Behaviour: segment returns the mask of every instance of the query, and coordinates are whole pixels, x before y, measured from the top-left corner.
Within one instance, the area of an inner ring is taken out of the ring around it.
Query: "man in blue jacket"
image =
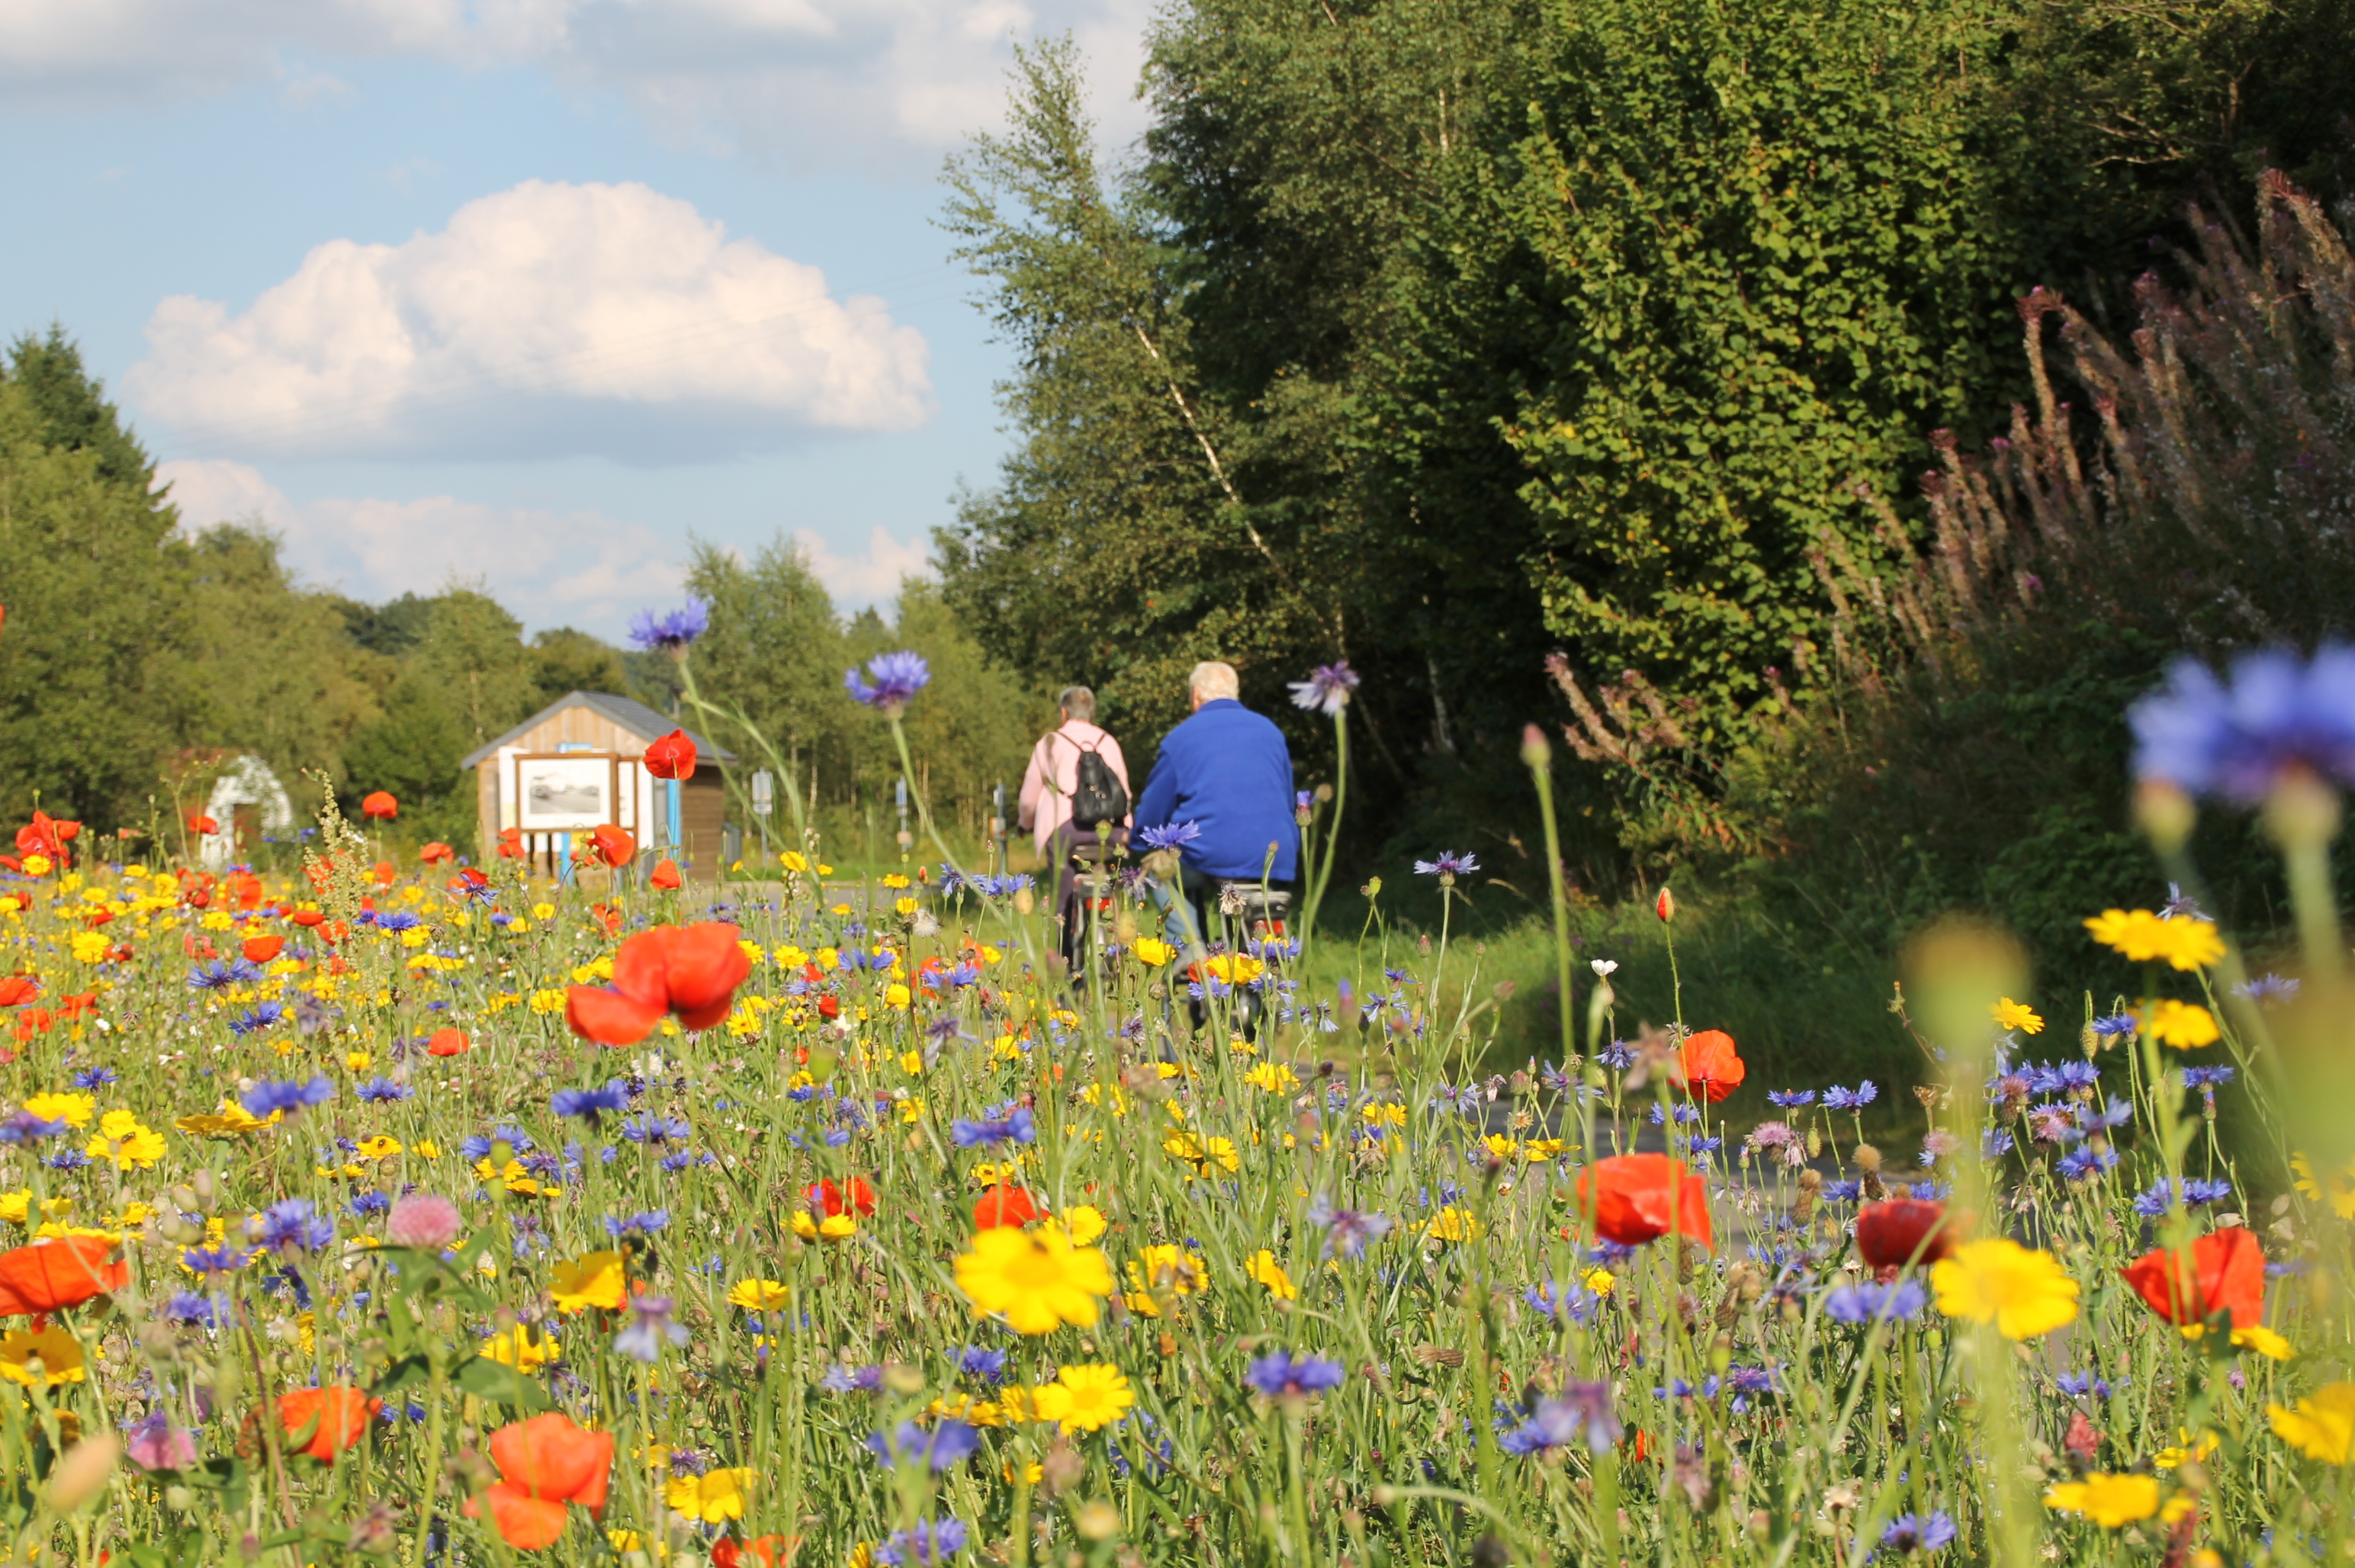
[[[1291,762],[1283,733],[1271,720],[1241,706],[1237,671],[1223,662],[1196,665],[1190,678],[1192,715],[1166,736],[1135,811],[1138,838],[1148,829],[1190,824],[1195,831],[1180,847],[1184,894],[1196,912],[1199,931],[1207,935],[1219,928],[1214,919],[1220,881],[1289,883],[1297,872],[1298,836]]]

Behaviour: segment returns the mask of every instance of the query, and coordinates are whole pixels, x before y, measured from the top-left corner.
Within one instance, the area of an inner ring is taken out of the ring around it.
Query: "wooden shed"
[[[681,726],[644,703],[616,694],[575,690],[467,756],[461,765],[475,772],[483,843],[487,847],[505,828],[518,828],[535,868],[556,875],[568,861],[573,837],[611,822],[631,832],[642,849],[670,855],[692,880],[718,880],[724,868],[729,836],[725,792],[718,766],[736,759],[690,731],[700,758],[693,777],[684,781],[657,780],[645,771],[642,760],[648,744]]]

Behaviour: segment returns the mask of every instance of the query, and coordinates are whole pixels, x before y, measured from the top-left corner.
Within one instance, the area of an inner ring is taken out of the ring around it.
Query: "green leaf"
[[[514,1405],[528,1413],[554,1408],[554,1402],[537,1380],[513,1367],[486,1357],[478,1356],[465,1362],[453,1380],[461,1391],[489,1401]]]

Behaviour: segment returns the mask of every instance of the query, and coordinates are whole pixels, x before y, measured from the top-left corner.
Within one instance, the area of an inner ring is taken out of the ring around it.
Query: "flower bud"
[[[2298,765],[2285,771],[2275,783],[2263,805],[2263,820],[2269,836],[2286,850],[2318,848],[2337,837],[2342,822],[2340,801],[2332,787],[2311,769]]]
[[[1676,912],[1676,903],[1671,891],[1663,886],[1656,901],[1656,912],[1658,919],[1664,923],[1672,921]]]
[[[2196,826],[2197,809],[2190,795],[2172,782],[2158,778],[2141,780],[2134,793],[2133,812],[2138,827],[2163,856],[2179,851]]]
[[[86,1438],[68,1450],[57,1463],[49,1475],[46,1500],[48,1509],[60,1515],[69,1515],[102,1492],[112,1477],[123,1445],[113,1432],[102,1432]]]
[[[1520,752],[1521,759],[1525,765],[1533,769],[1546,768],[1550,763],[1551,749],[1540,725],[1531,723],[1525,726]]]

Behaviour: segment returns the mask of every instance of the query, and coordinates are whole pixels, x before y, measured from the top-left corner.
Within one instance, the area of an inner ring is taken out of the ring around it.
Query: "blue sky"
[[[747,550],[780,533],[798,539],[846,607],[883,600],[921,560],[958,483],[988,484],[1003,444],[990,388],[1005,367],[933,219],[942,156],[997,116],[1009,40],[1075,27],[1091,56],[1109,138],[1124,142],[1141,120],[1131,95],[1148,0],[26,0],[0,16],[0,88],[12,244],[0,248],[0,328],[66,325],[159,460],[190,523],[260,516],[308,580],[370,599],[477,579],[535,627],[567,624],[616,636],[634,608],[672,599],[689,535]]]

